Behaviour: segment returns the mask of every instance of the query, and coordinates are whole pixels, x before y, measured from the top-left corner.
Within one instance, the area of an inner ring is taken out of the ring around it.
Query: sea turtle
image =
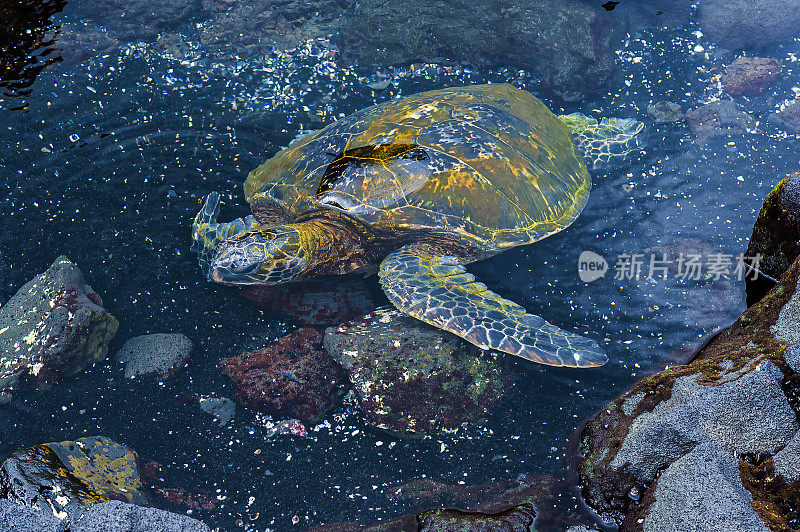
[[[511,247],[529,244],[562,230],[573,222],[587,202],[591,181],[581,152],[590,153],[593,162],[602,163],[633,149],[642,124],[634,120],[611,119],[598,122],[579,115],[558,118],[543,103],[529,93],[507,84],[488,84],[428,91],[365,108],[297,141],[250,173],[243,188],[253,214],[230,223],[217,223],[219,195],[211,192],[195,219],[192,234],[203,272],[213,281],[233,285],[271,285],[319,277],[378,270],[380,284],[390,300],[400,311],[457,335],[479,347],[508,353],[546,365],[585,367],[602,365],[608,359],[595,341],[563,330],[491,291],[466,271],[463,265],[495,255]]]

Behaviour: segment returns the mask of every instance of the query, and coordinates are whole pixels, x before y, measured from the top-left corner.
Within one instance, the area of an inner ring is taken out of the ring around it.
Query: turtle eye
[[[247,246],[246,252],[250,257],[260,259],[264,259],[265,255],[263,246],[254,243]]]
[[[258,262],[247,263],[234,265],[231,270],[240,276],[247,275],[255,274],[262,264]]]

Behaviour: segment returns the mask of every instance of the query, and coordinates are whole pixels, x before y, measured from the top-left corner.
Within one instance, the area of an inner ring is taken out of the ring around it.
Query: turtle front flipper
[[[233,239],[242,233],[256,229],[259,225],[252,215],[226,223],[218,223],[216,220],[219,212],[220,194],[212,191],[206,198],[203,206],[195,217],[192,227],[192,242],[191,250],[198,253],[198,261],[203,274],[210,279],[210,265],[213,257],[222,242]]]
[[[379,273],[381,285],[392,303],[400,310],[420,320],[452,333],[483,349],[492,349],[512,354],[537,363],[556,366],[587,367],[601,366],[608,359],[595,341],[563,330],[549,323],[539,316],[528,314],[523,307],[494,293],[468,273],[455,257],[437,255],[431,248],[422,244],[410,244],[392,253],[381,263]]]

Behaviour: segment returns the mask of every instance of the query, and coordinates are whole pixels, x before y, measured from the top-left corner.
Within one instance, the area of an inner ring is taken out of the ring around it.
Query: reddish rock
[[[734,96],[761,94],[771,84],[781,76],[781,63],[777,59],[756,57],[740,57],[727,67],[727,72],[722,81],[726,92]]]
[[[343,370],[322,348],[323,334],[313,328],[302,328],[280,339],[276,344],[221,361],[221,372],[233,379],[238,399],[249,408],[275,416],[290,417],[314,423],[338,406],[348,389],[347,377]]]

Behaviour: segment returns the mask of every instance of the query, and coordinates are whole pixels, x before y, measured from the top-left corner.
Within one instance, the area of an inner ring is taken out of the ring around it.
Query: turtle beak
[[[235,269],[219,264],[215,264],[212,262],[210,273],[211,278],[217,282],[227,284],[241,284],[243,281],[243,277],[249,276],[256,273],[260,267],[260,263],[255,262],[250,264],[243,268],[241,267]]]

